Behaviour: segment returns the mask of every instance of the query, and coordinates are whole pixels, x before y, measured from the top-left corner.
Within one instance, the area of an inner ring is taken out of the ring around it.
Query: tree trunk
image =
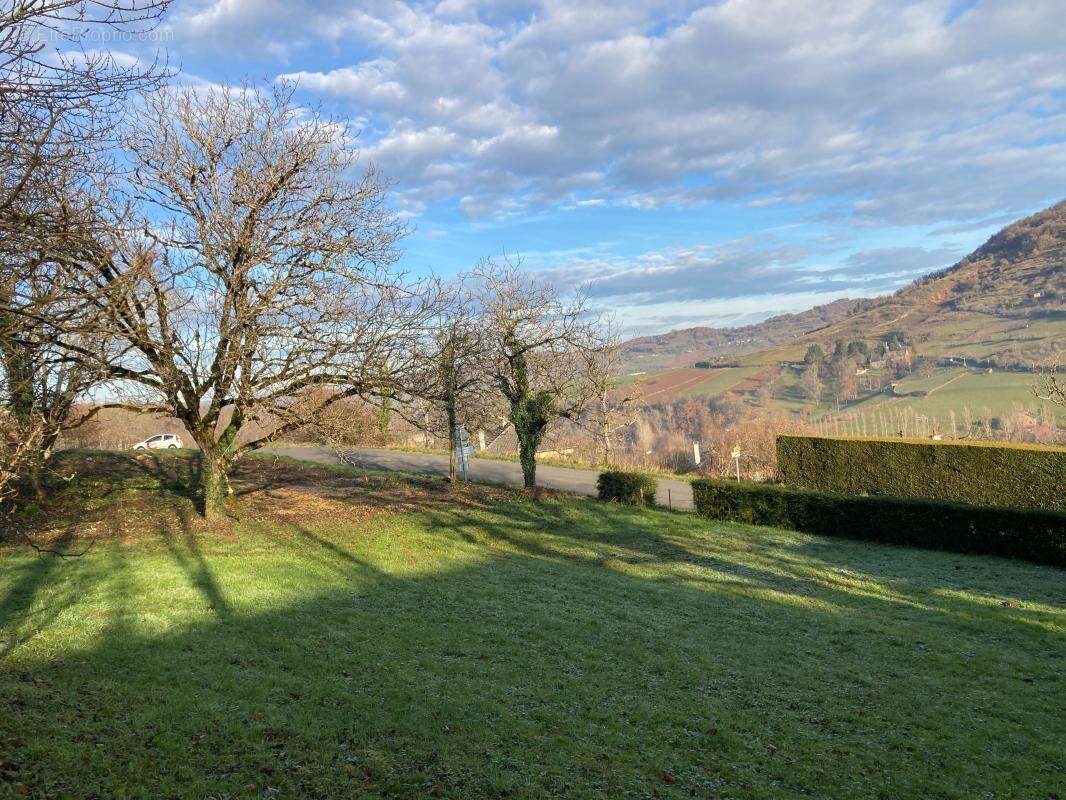
[[[536,471],[536,454],[543,436],[544,426],[531,425],[526,419],[524,426],[520,427],[512,417],[519,445],[519,460],[522,468],[524,485],[527,489],[533,489],[535,485]]]
[[[528,446],[520,437],[520,450],[519,457],[523,474],[524,488],[531,489],[535,488],[536,472],[536,446]]]
[[[381,399],[381,406],[379,410],[378,423],[379,433],[382,446],[387,446],[390,426],[391,422],[391,394],[386,393]]]
[[[45,501],[45,493],[42,481],[43,461],[39,458],[33,458],[27,470],[27,479],[35,500],[39,503]]]
[[[611,443],[610,418],[606,392],[600,396],[601,436],[603,448],[603,461],[604,465],[609,467],[611,464]]]
[[[456,467],[457,469],[456,448],[461,445],[456,435],[456,412],[454,402],[446,401],[446,408],[448,429],[449,433],[448,438],[451,445],[450,449],[449,464],[449,481],[453,484],[457,482]]]
[[[232,493],[228,475],[229,463],[221,454],[215,452],[213,448],[201,446],[200,492],[204,516],[208,519],[215,518],[226,511],[229,499]]]

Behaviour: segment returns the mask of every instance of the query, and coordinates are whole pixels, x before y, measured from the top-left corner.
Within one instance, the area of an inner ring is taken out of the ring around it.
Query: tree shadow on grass
[[[21,560],[14,566],[9,566],[14,576],[0,602],[0,662],[17,647],[24,645],[55,622],[61,614],[79,601],[81,589],[101,576],[93,562],[70,563],[53,554],[42,554]],[[73,530],[68,529],[52,545],[61,552],[69,548],[75,539]],[[52,580],[57,572],[65,573],[61,583]]]
[[[543,558],[571,559],[594,566],[655,563],[659,579],[684,583],[770,589],[785,601],[821,601],[868,615],[881,603],[911,609],[917,614],[933,612],[955,615],[978,624],[993,623],[1063,625],[1061,610],[1066,604],[1066,581],[1032,582],[1033,571],[1053,578],[1063,571],[1012,560],[806,535],[752,526],[708,522],[692,516],[650,512],[638,516],[608,504],[582,503],[579,515],[567,504],[510,506],[504,516],[461,510],[431,512],[438,527],[452,526],[459,532],[478,530],[525,553]],[[1022,603],[1032,606],[1019,614]],[[485,541],[484,533],[472,540]],[[586,546],[574,548],[575,541]]]
[[[188,509],[178,508],[177,525],[165,519],[159,519],[159,537],[176,563],[180,566],[190,582],[200,592],[212,611],[222,619],[230,615],[231,609],[202,550],[192,527]]]
[[[255,557],[202,532],[182,511],[155,520],[163,557],[121,543],[78,561],[22,564],[0,606],[6,620],[31,612],[37,597],[59,598],[35,639],[20,639],[0,664],[0,760],[17,766],[14,779],[42,796],[253,796],[272,786],[288,797],[715,796],[923,797],[1046,796],[1062,778],[1056,744],[1064,739],[1062,638],[1019,620],[1040,620],[1030,609],[985,608],[938,592],[1018,585],[1063,618],[1051,573],[1031,565],[725,525],[674,514],[639,513],[591,502],[510,500],[503,506],[487,495],[465,505],[442,494],[419,506],[413,494],[384,495],[382,505],[410,509],[401,528],[420,560],[419,569],[398,567],[393,547],[364,545],[378,518],[342,535],[343,518],[326,525],[293,522],[258,533],[271,545]],[[70,645],[86,615],[64,616],[86,593],[109,600],[109,618],[88,644]],[[214,609],[151,626],[146,620],[174,611],[158,598],[186,598],[189,587]],[[341,495],[339,508],[360,506],[361,491]]]
[[[425,514],[418,536],[447,536],[484,559],[443,561],[433,570],[404,576],[354,552],[353,543],[306,527],[272,539],[274,556],[256,563],[255,574],[223,572],[232,558],[199,549],[193,531],[164,532],[168,557],[207,600],[231,597],[224,620],[213,614],[148,635],[140,626],[118,624],[153,593],[170,591],[166,581],[138,589],[130,547],[117,556],[94,554],[108,569],[94,575],[114,598],[115,618],[91,648],[63,657],[60,637],[20,661],[39,683],[0,673],[6,706],[0,717],[0,747],[17,735],[33,744],[2,754],[17,767],[17,780],[42,796],[256,796],[270,786],[282,797],[704,796],[949,797],[996,793],[1045,797],[1062,773],[1053,763],[1063,724],[1052,701],[1064,691],[1053,675],[1055,661],[1032,632],[1002,623],[980,636],[940,613],[920,612],[873,603],[877,626],[856,619],[857,607],[836,596],[836,610],[731,591],[725,580],[799,591],[800,578],[684,549],[663,532],[655,542],[649,529],[621,535],[588,530],[595,517],[530,504],[496,515],[466,510]],[[282,607],[267,610],[243,600],[243,591],[269,584],[309,565],[308,584]],[[691,586],[669,571],[680,565],[709,572],[706,582]],[[1024,658],[1037,683],[1022,683],[1011,671]],[[587,531],[567,544],[560,531],[583,521]],[[643,575],[626,571],[631,567],[663,570]],[[1005,742],[1000,722],[1016,725]],[[623,523],[606,509],[602,522]]]

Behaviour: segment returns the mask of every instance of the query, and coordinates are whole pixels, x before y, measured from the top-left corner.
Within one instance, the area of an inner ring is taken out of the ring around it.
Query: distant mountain
[[[695,361],[750,352],[789,341],[842,319],[855,310],[861,301],[852,299],[841,299],[800,313],[779,315],[753,325],[731,328],[697,327],[678,330],[659,335],[643,337],[627,341],[622,345],[623,361],[627,372],[653,371],[675,366],[687,366]]]
[[[799,359],[811,343],[827,344],[839,339],[873,341],[898,333],[912,341],[918,354],[942,360],[964,359],[1003,366],[1028,366],[1066,358],[1066,199],[1045,210],[1007,226],[959,263],[913,282],[889,297],[860,300],[843,300],[799,314],[773,318],[757,325],[734,329],[693,328],[634,340],[623,345],[630,371],[679,366],[720,355],[743,353],[746,364],[770,364]]]
[[[1030,366],[1066,356],[1066,200],[1047,209],[1009,225],[956,265],[919,279],[890,296],[860,302],[849,316],[819,331],[803,336],[776,352],[771,348],[761,355],[767,360],[795,359],[811,342],[828,343],[838,339],[877,339],[898,331],[914,342],[917,354],[940,359],[969,359],[1000,366]]]

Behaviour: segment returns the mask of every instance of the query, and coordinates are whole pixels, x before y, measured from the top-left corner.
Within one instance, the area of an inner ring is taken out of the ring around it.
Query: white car
[[[180,436],[173,434],[161,434],[149,438],[133,445],[131,449],[136,450],[165,449],[177,449],[183,447],[183,442]]]

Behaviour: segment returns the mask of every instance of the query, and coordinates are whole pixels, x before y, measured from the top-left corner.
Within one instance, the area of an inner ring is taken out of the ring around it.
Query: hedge
[[[658,482],[652,477],[639,473],[620,471],[608,471],[600,474],[597,481],[598,498],[605,501],[616,502],[632,505],[652,507],[656,504],[655,497]]]
[[[832,493],[923,497],[977,505],[1043,509],[1066,512],[1066,449],[1028,445],[1014,445],[998,443],[944,442],[911,439],[779,436],[777,440],[778,476],[782,483],[799,488]]]
[[[809,533],[960,552],[996,555],[1066,567],[1066,514],[1049,511],[976,506],[926,499],[879,496],[848,496],[809,491],[769,484],[736,483],[711,479],[697,479],[692,484],[696,512],[709,518],[789,529]]]

